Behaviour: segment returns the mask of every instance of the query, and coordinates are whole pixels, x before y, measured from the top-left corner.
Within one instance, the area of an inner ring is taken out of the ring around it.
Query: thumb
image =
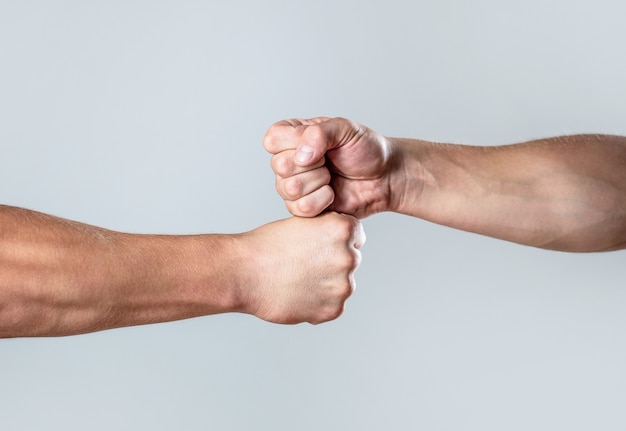
[[[300,142],[296,149],[295,156],[295,161],[297,165],[303,167],[310,166],[322,159],[327,151],[340,148],[362,133],[362,127],[356,123],[343,118],[334,118],[323,121],[309,124],[304,131],[301,136]]]
[[[319,153],[324,154],[325,151],[317,151],[317,158],[315,148],[303,143],[301,143],[296,150],[295,157],[296,163],[300,166],[308,166],[316,162],[320,158]]]

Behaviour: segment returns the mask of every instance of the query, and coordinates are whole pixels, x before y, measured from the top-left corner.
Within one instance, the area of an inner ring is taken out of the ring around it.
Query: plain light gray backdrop
[[[274,189],[274,179],[261,140],[269,124],[284,118],[338,114],[361,122],[387,135],[492,145],[581,131],[626,134],[626,81],[624,1],[522,1],[479,0],[264,2],[249,1],[0,1],[0,201],[114,229],[136,232],[170,233],[241,232],[288,215]],[[341,319],[324,325],[275,326],[246,315],[224,315],[54,339],[0,340],[0,430],[356,430],[361,429],[482,430],[623,430],[626,426],[626,267],[623,252],[589,255],[548,252],[460,232],[394,214],[379,214],[363,221],[368,235],[355,293]]]

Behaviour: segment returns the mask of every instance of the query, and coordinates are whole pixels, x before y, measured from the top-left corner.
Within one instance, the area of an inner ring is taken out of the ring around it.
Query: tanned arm
[[[19,208],[0,206],[0,337],[69,335],[127,326],[169,321],[226,312],[243,312],[276,323],[322,322],[338,317],[354,287],[354,272],[360,261],[359,249],[364,239],[360,223],[355,218],[332,213],[317,219],[288,219],[266,225],[247,233],[232,235],[141,235],[116,232]]]

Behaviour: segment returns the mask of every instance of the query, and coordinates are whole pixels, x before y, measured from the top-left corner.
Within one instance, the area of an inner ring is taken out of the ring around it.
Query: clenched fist
[[[312,217],[328,209],[362,218],[389,209],[391,205],[392,173],[397,170],[397,164],[394,160],[391,141],[373,130],[347,119],[320,117],[306,120],[287,120],[276,123],[270,127],[264,138],[264,148],[272,154],[272,167],[276,175],[276,188],[291,213],[298,216]]]
[[[303,322],[318,323],[335,319],[343,312],[346,301],[355,288],[354,273],[360,262],[361,257],[359,249],[365,241],[365,236],[360,222],[353,217],[330,212],[315,218],[301,218],[295,217],[268,224],[242,235],[246,250],[247,262],[242,264],[242,268],[252,268],[247,284],[243,286],[245,305],[243,311],[270,322],[291,324]]]
[[[365,239],[360,221],[350,216],[330,213],[314,218],[292,218],[271,223],[241,234],[158,235],[117,232],[24,209],[0,205],[0,296],[2,300],[0,318],[0,337],[60,336],[230,312],[248,313],[271,322],[293,324],[302,322],[319,323],[334,319],[342,313],[347,299],[354,289],[354,273],[360,262],[360,249]]]

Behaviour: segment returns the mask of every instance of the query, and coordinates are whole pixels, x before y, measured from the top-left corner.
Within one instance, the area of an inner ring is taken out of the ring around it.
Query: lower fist
[[[330,212],[314,218],[292,218],[270,223],[245,234],[248,261],[242,268],[250,268],[246,278],[251,285],[242,286],[245,291],[244,311],[269,322],[291,324],[306,322],[316,324],[335,319],[342,314],[346,301],[355,288],[354,274],[361,260],[360,248],[366,240],[361,223],[351,216]]]

